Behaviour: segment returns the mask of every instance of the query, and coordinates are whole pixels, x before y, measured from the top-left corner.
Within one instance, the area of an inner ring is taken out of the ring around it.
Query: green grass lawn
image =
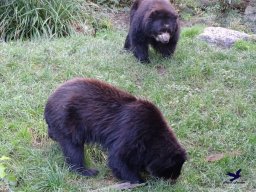
[[[14,191],[89,191],[118,183],[105,164],[106,156],[99,148],[90,147],[87,151],[87,162],[92,167],[97,167],[101,173],[95,178],[87,178],[69,172],[58,145],[47,137],[47,128],[43,118],[44,106],[48,97],[58,84],[74,77],[91,77],[103,80],[140,97],[146,98],[156,104],[161,110],[182,144],[187,149],[189,158],[184,165],[181,176],[174,185],[164,181],[151,178],[146,186],[135,189],[133,191],[247,191],[256,191],[256,45],[248,42],[240,42],[230,49],[223,49],[212,46],[198,40],[195,35],[201,30],[187,28],[183,32],[174,57],[167,60],[163,59],[152,51],[150,55],[152,63],[148,65],[138,63],[132,54],[121,51],[125,36],[125,31],[109,31],[101,32],[97,37],[83,36],[78,36],[53,40],[40,40],[29,42],[22,42],[0,43],[0,156],[9,156],[10,160],[1,161],[6,168],[7,175],[4,180],[0,181],[0,191],[8,191],[9,186]],[[227,172],[233,172],[242,169],[240,182],[245,183],[225,184],[228,179]],[[209,155],[225,153],[225,158],[211,162],[205,160]],[[15,177],[16,182],[12,182],[8,176]]]

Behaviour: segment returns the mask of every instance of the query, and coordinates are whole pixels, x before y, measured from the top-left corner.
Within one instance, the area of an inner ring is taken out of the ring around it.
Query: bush
[[[90,33],[95,35],[96,31],[98,31],[108,29],[112,29],[112,23],[110,18],[110,14],[109,13],[113,10],[108,7],[102,6],[94,3],[90,1],[78,0],[77,0],[82,6],[82,11],[85,13],[87,13],[86,20],[87,18],[87,23],[89,24],[93,31]]]
[[[200,14],[202,10],[203,11],[207,11],[213,12],[219,15],[222,15],[223,13],[227,13],[232,10],[237,10],[240,12],[244,12],[244,11],[247,6],[249,2],[248,0],[170,0],[170,2],[174,4],[180,12],[184,13],[189,13],[193,15]]]
[[[75,30],[71,26],[79,22],[82,16],[79,6],[74,1],[70,0],[0,0],[0,38],[5,40],[28,39],[34,37],[46,36],[47,37],[57,37],[66,36],[70,34]]]
[[[237,10],[243,12],[244,12],[245,9],[249,2],[248,0],[219,0],[217,1],[217,5],[218,7],[220,12],[224,13],[229,11],[232,10]]]

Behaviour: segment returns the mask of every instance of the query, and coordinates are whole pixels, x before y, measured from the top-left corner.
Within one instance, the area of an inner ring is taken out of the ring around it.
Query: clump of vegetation
[[[112,29],[112,23],[110,19],[109,12],[111,12],[113,10],[108,7],[99,5],[92,2],[80,0],[76,0],[81,4],[82,11],[87,14],[86,18],[88,22],[93,29],[94,33],[96,33],[96,31],[104,29]]]
[[[28,39],[35,37],[45,36],[48,37],[57,37],[66,36],[74,32],[74,25],[80,22],[83,15],[78,3],[74,1],[70,0],[2,0],[0,3],[0,38],[5,40]]]
[[[207,13],[209,14],[213,14],[214,16],[214,21],[220,26],[229,28],[241,31],[250,32],[248,33],[252,32],[255,25],[254,24],[250,25],[247,24],[249,23],[246,23],[244,18],[243,15],[247,6],[248,6],[249,2],[248,0],[216,0],[215,4],[213,4],[206,9]]]
[[[0,158],[0,191],[7,191],[9,188],[9,186],[14,186],[16,183],[16,178],[14,174],[6,170],[9,166],[8,167],[8,162],[10,159],[9,157],[3,156],[1,157]]]
[[[237,10],[243,12],[244,12],[245,9],[249,2],[248,0],[217,0],[215,6],[216,11],[220,13],[226,13],[232,10]]]
[[[182,31],[181,35],[182,37],[193,38],[197,36],[198,35],[203,32],[204,27],[202,26],[197,25],[197,26],[192,27],[190,28],[186,28]]]
[[[243,51],[254,50],[256,50],[256,46],[254,42],[252,41],[254,40],[248,41],[241,40],[237,41],[234,45],[235,49]]]

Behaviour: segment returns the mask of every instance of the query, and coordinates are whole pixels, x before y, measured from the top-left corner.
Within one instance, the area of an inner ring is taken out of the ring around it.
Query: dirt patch
[[[218,161],[226,157],[231,157],[240,156],[241,154],[241,152],[239,151],[232,151],[234,152],[220,153],[212,154],[206,157],[205,160],[208,162],[213,162]]]
[[[129,28],[130,19],[130,15],[129,11],[123,11],[121,12],[111,13],[110,12],[109,17],[112,23],[114,28],[121,30],[128,30]],[[198,17],[194,17],[189,20],[190,21],[185,21],[180,19],[181,26],[184,27],[190,27],[196,24],[205,24],[211,26],[217,25],[214,22],[207,18]]]
[[[36,128],[30,128],[29,131],[32,138],[32,146],[36,148],[40,148],[44,147],[47,142],[47,136],[41,136],[39,135],[41,134],[37,133]]]
[[[112,13],[109,15],[112,22],[114,28],[121,30],[128,30],[129,26],[129,12],[118,12],[116,13]]]
[[[162,76],[166,74],[166,70],[165,66],[161,65],[158,65],[154,68],[156,68],[158,74]]]

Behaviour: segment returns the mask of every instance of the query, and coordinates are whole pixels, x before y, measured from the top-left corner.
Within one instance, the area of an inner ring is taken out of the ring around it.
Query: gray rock
[[[199,35],[198,38],[207,42],[211,43],[225,47],[231,47],[236,41],[241,40],[247,40],[251,39],[251,36],[245,33],[229,29],[220,27],[207,27],[202,34]]]
[[[249,5],[246,9],[244,15],[245,19],[253,22],[256,22],[256,6]]]

